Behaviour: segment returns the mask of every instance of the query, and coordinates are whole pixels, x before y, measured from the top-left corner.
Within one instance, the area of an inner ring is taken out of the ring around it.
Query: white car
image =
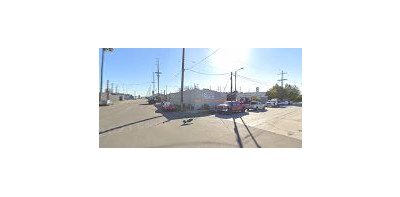
[[[278,104],[281,105],[289,105],[289,101],[282,101]]]
[[[260,108],[261,109],[265,110],[266,105],[260,102],[256,101],[251,101],[253,102],[249,102],[251,103],[247,105],[246,108],[248,110],[252,109],[253,110],[257,110],[257,112]]]
[[[279,103],[275,100],[270,100],[266,102],[266,106],[269,107],[279,107]]]
[[[112,104],[111,100],[102,100],[99,102],[99,106],[108,106]]]

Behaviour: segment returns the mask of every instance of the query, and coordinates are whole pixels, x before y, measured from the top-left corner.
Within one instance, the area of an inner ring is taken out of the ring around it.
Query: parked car
[[[282,101],[278,103],[280,104],[278,105],[289,105],[289,101]]]
[[[269,100],[266,102],[266,106],[269,107],[279,107],[279,104],[277,99],[272,99],[270,100]]]
[[[177,109],[177,107],[169,102],[164,102],[162,106],[162,109],[165,111],[176,111]]]
[[[217,113],[225,113],[230,114],[234,112],[245,112],[246,108],[245,105],[240,103],[241,102],[233,101],[227,101],[222,104],[217,105],[216,108]]]
[[[152,97],[152,96],[148,98],[148,104],[155,104],[156,102],[156,101],[155,97]]]
[[[112,104],[111,100],[102,100],[99,102],[99,106],[108,106]]]
[[[246,105],[246,109],[248,110],[252,109],[253,110],[257,110],[257,112],[260,108],[261,109],[265,110],[266,105],[260,102],[256,101],[252,101],[252,102],[249,103],[251,104]]]

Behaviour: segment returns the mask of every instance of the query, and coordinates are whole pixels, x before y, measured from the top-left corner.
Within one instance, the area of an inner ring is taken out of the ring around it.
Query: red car
[[[217,105],[216,109],[217,113],[225,113],[230,114],[234,112],[245,112],[246,108],[245,105],[240,103],[241,102],[235,101],[227,101],[222,104]]]
[[[176,111],[177,109],[175,105],[173,105],[169,102],[164,102],[163,106],[162,107],[164,111]]]

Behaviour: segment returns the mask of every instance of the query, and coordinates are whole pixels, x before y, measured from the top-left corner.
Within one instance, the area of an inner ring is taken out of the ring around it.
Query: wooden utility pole
[[[109,100],[109,92],[110,94],[109,87],[109,80],[107,80],[107,87],[106,92],[107,96],[107,100]]]
[[[233,73],[231,71],[231,79],[230,77],[231,82],[231,86],[230,97],[230,101],[232,101],[232,87],[233,89],[232,85],[233,87],[232,78]]]
[[[185,52],[185,48],[183,48],[182,63],[182,72],[181,77],[182,75],[181,80],[181,111],[183,111],[183,94],[184,78],[184,62]]]
[[[112,48],[102,48],[102,53],[101,68],[101,79],[100,86],[99,97],[99,101],[101,101],[102,86],[103,84],[103,73],[104,57],[104,53],[107,51],[113,52],[115,50]]]
[[[153,79],[152,83],[153,85],[152,96],[154,96],[155,86],[154,75],[154,71],[153,74]]]
[[[99,101],[101,101],[102,86],[103,80],[103,70],[104,58],[104,54],[105,50],[106,49],[102,48],[102,53],[101,68],[101,79],[100,86],[99,97]]]
[[[236,87],[236,83],[237,71],[235,71],[235,93],[237,91]]]
[[[157,58],[157,73],[156,71],[157,77],[158,88],[157,91],[158,89],[157,93],[159,97],[159,80],[160,74],[161,74],[163,73],[159,72],[159,58]]]

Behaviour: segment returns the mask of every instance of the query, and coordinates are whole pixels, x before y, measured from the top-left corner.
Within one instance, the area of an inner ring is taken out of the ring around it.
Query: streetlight
[[[241,68],[235,71],[235,92],[237,92],[236,85],[236,81],[237,71],[244,69],[244,67]]]
[[[101,101],[102,86],[103,80],[103,72],[104,56],[104,52],[108,51],[112,52],[115,50],[112,48],[102,48],[102,54],[101,69],[101,79],[100,86],[99,97],[99,101]]]
[[[230,101],[232,101],[233,94],[232,91],[232,78],[233,72],[231,72],[231,90],[230,97]],[[237,71],[242,70],[240,69],[245,69],[243,67],[235,71],[235,93],[236,91],[236,79]]]

